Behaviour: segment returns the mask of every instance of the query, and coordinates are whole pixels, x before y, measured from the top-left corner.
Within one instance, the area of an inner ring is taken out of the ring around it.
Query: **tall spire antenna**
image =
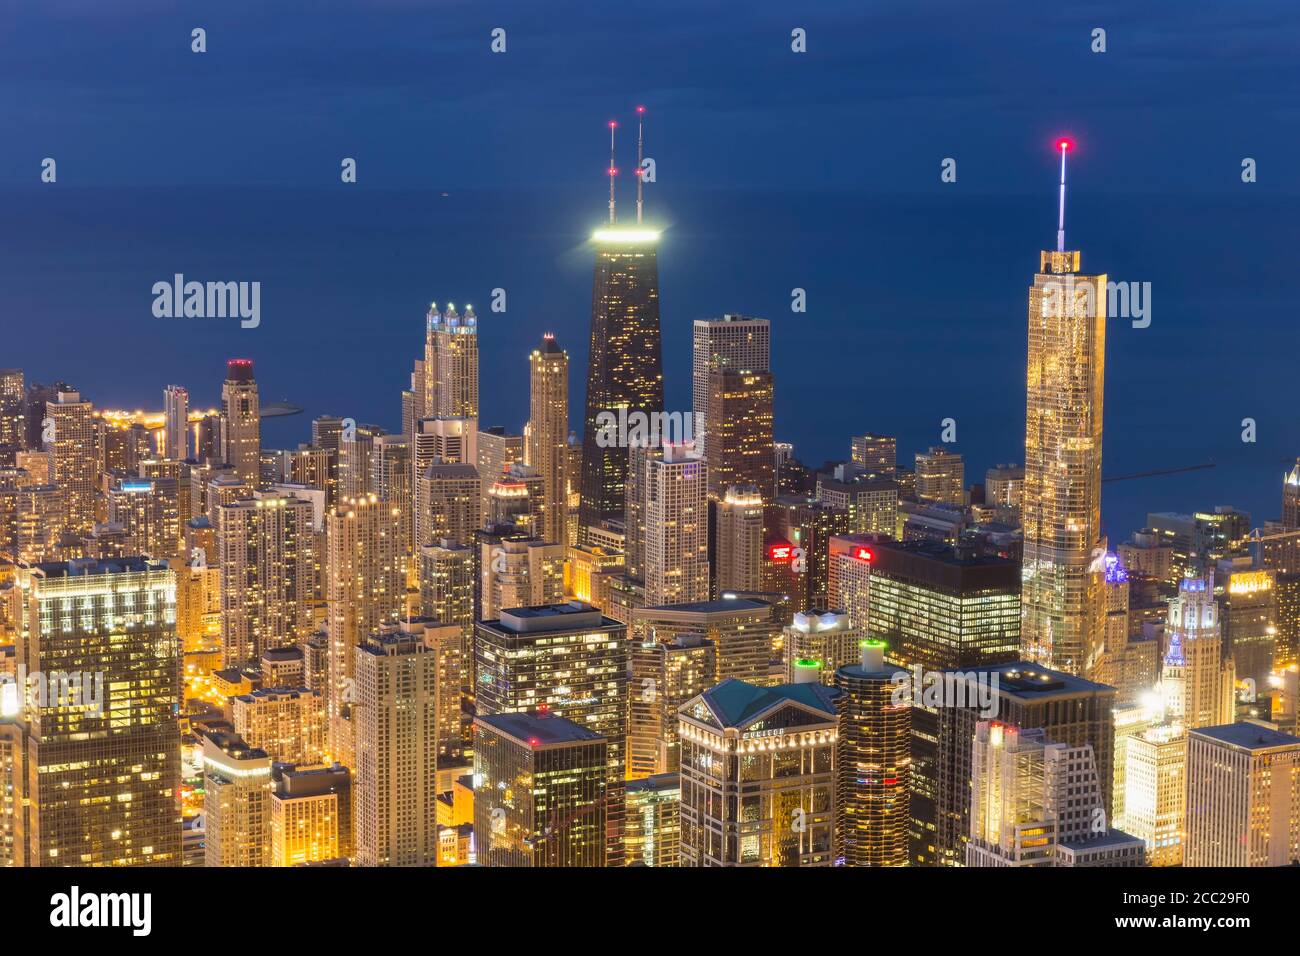
[[[617,171],[615,165],[615,132],[617,125],[616,121],[611,120],[608,125],[610,130],[610,159],[608,172],[609,178],[609,224],[615,224],[615,177]]]
[[[638,144],[636,177],[637,181],[637,224],[642,223],[643,203],[643,124],[645,112],[645,106],[638,106],[636,110],[638,117]]]
[[[1061,152],[1061,169],[1060,173],[1057,248],[1058,252],[1065,252],[1065,232],[1064,228],[1066,181],[1066,155],[1071,146],[1071,140],[1062,137],[1057,144]]]

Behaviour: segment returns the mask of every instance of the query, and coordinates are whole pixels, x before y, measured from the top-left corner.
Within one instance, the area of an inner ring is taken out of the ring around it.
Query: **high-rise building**
[[[868,474],[884,477],[893,477],[897,470],[897,441],[895,437],[870,434],[851,437],[851,461]]]
[[[886,641],[891,661],[936,670],[988,665],[1015,659],[1020,641],[1019,569],[1013,561],[928,542],[859,541],[852,538],[834,538],[831,549],[836,606],[846,609],[854,626],[865,629],[868,636]]]
[[[1278,611],[1274,572],[1266,569],[1230,572],[1221,605],[1223,653],[1233,661],[1236,681],[1249,681],[1257,693],[1263,693],[1275,668]]]
[[[1064,146],[1062,150],[1062,207],[1056,252],[1043,251],[1029,294],[1025,466],[1021,507],[1023,532],[1022,645],[1025,656],[1057,669],[1078,674],[1089,672],[1103,641],[1102,575],[1098,559],[1105,550],[1100,521],[1105,330],[1107,276],[1079,274],[1081,253],[1064,248]]]
[[[1187,800],[1185,865],[1197,867],[1277,867],[1294,865],[1300,857],[1300,738],[1249,721],[1195,729],[1189,734],[1187,764]]]
[[[288,867],[346,859],[351,855],[352,837],[351,806],[351,776],[347,768],[335,764],[331,766],[294,767],[276,768],[270,802],[270,867]]]
[[[970,782],[973,778],[971,754],[977,722],[991,719],[1023,730],[1044,729],[1049,740],[1075,747],[1091,745],[1107,820],[1111,819],[1115,688],[1021,661],[931,675],[942,704],[927,703],[921,688],[913,687],[913,719],[912,862],[918,864],[960,865],[965,857],[964,845],[970,833]]]
[[[426,338],[424,368],[426,380],[424,402],[425,416],[430,417],[477,419],[479,415],[479,362],[476,317],[471,306],[467,305],[463,314],[457,312],[453,304],[440,313],[434,303],[426,316]]]
[[[609,519],[621,520],[624,509],[624,488],[628,463],[626,447],[604,447],[599,413],[620,410],[650,414],[664,410],[657,251],[660,234],[657,230],[612,227],[597,230],[593,237],[595,252],[589,358],[581,463],[579,541],[586,542],[587,529]]]
[[[987,470],[985,476],[985,503],[1010,509],[1018,515],[1020,508],[1024,482],[1024,467],[1016,464],[999,464],[995,467]]]
[[[707,464],[680,445],[665,445],[662,457],[647,462],[645,510],[646,528],[645,561],[646,604],[653,605],[687,603],[707,600],[709,596]]]
[[[849,533],[897,535],[899,508],[899,487],[892,479],[872,476],[864,472],[849,475],[842,466],[836,470],[840,477],[818,473],[816,480],[816,499],[829,507],[847,512]]]
[[[490,490],[496,482],[509,474],[512,466],[525,464],[528,446],[526,436],[508,434],[503,426],[492,426],[476,433],[476,457],[470,462],[476,465],[482,484],[483,514],[487,516],[490,506]]]
[[[531,538],[527,539],[507,539],[496,542],[484,541],[480,546],[480,590],[479,615],[484,618],[496,618],[503,609],[562,603],[564,596],[563,568],[565,555],[564,545]]]
[[[482,527],[482,485],[477,469],[469,463],[440,464],[434,463],[429,465],[417,476],[415,494],[415,541],[420,547],[446,539],[461,544],[469,543],[475,531]]]
[[[814,682],[762,687],[729,679],[694,698],[680,709],[681,773],[681,866],[831,866],[835,860],[838,718],[835,701],[839,691]]]
[[[42,434],[47,450],[51,452],[55,484],[62,492],[65,530],[82,534],[91,531],[96,520],[96,491],[99,481],[100,468],[96,452],[95,423],[92,404],[75,392],[59,392],[54,400],[45,404],[45,421]]]
[[[530,409],[527,463],[541,474],[543,483],[542,523],[541,536],[545,541],[568,544],[568,510],[566,498],[568,453],[569,415],[568,379],[569,362],[567,353],[556,344],[554,336],[548,333],[544,336],[541,347],[530,354]]]
[[[251,488],[257,487],[260,480],[260,456],[261,450],[259,397],[251,360],[243,359],[231,359],[227,364],[227,376],[222,389],[223,460],[234,467],[238,478]]]
[[[676,774],[679,768],[679,752],[677,712],[685,703],[714,684],[716,671],[715,646],[699,634],[683,633],[661,638],[652,632],[643,639],[634,639],[631,650],[631,681],[629,689],[629,720],[627,732],[627,775],[630,780],[664,774]]]
[[[1283,477],[1282,514],[1282,527],[1287,530],[1300,530],[1300,457]]]
[[[29,789],[23,796],[32,809],[31,824],[24,835],[31,866],[178,866],[182,858],[179,793],[181,779],[180,708],[180,653],[175,631],[175,576],[165,563],[129,558],[109,561],[80,560],[35,565],[18,571],[23,607],[17,654],[28,675],[65,674],[69,681],[24,714],[28,732]]]
[[[623,859],[610,863],[606,838],[609,811],[608,740],[586,725],[555,715],[517,712],[481,715],[475,719],[474,765],[474,829],[479,865],[506,867],[598,867],[625,864]]]
[[[438,856],[436,803],[438,716],[437,707],[438,655],[413,634],[395,630],[368,636],[355,650],[356,702],[351,719],[355,729],[356,773],[355,809],[356,859],[358,866],[435,866]]]
[[[311,606],[316,572],[311,503],[269,492],[258,492],[251,498],[217,507],[216,543],[221,574],[221,638],[223,667],[239,666],[258,660],[267,649],[294,645],[308,635],[312,629]]]
[[[909,804],[911,765],[911,709],[908,703],[894,701],[896,668],[884,665],[884,645],[877,641],[861,641],[858,663],[846,663],[833,671],[833,683],[840,693],[835,702],[839,720],[837,800],[838,824],[836,856],[849,866],[903,866],[908,864],[910,819]]]
[[[770,324],[768,320],[727,313],[720,319],[695,320],[693,326],[693,360],[692,365],[693,405],[696,421],[702,430],[704,444],[702,450],[708,456],[708,418],[711,389],[709,376],[715,371],[731,371],[770,372]],[[764,495],[771,495],[764,489]]]
[[[357,766],[353,761],[353,737],[349,723],[351,707],[357,700],[355,667],[357,658],[355,651],[366,638],[378,632],[382,624],[395,623],[403,616],[405,607],[406,560],[401,548],[401,512],[371,495],[364,498],[342,500],[326,518],[327,557],[326,570],[327,625],[329,638],[329,708],[331,753],[334,759],[353,769]]]
[[[965,503],[964,466],[962,456],[941,446],[934,446],[924,453],[915,453],[915,494],[919,501],[961,506]]]
[[[24,383],[24,375],[22,369],[0,369],[0,447],[15,450],[27,447],[26,424],[26,391]]]
[[[1187,736],[1185,728],[1178,724],[1163,723],[1128,735],[1122,740],[1123,750],[1116,753],[1116,778],[1123,774],[1123,829],[1145,842],[1147,863],[1151,866],[1179,866],[1183,861],[1183,834],[1185,823]],[[1119,807],[1115,810],[1119,821]]]
[[[161,445],[162,456],[170,460],[183,461],[189,457],[189,428],[188,424],[189,404],[188,390],[182,386],[168,385],[164,390],[164,420]]]
[[[1108,826],[1105,803],[1109,788],[1101,779],[1091,744],[1069,745],[1053,742],[1041,728],[1023,729],[996,721],[981,721],[976,726],[971,755],[970,830],[965,849],[965,865],[983,867],[1035,867],[1080,866],[1132,867],[1144,865],[1143,841]]]
[[[470,723],[461,705],[470,679],[463,630],[459,625],[444,623],[428,617],[407,617],[397,624],[383,625],[380,634],[394,635],[419,641],[435,657],[437,727],[435,745],[439,766],[452,766],[460,764],[470,744]]]
[[[370,474],[368,484],[373,493],[381,500],[400,509],[402,513],[403,534],[403,551],[411,552],[414,533],[414,504],[413,467],[409,440],[402,436],[382,435],[375,438],[372,446],[369,463]]]
[[[202,746],[205,835],[204,867],[260,867],[270,865],[270,830],[272,779],[272,758],[263,750],[250,746],[236,734],[214,732],[204,737]]]
[[[711,683],[715,684],[727,679],[735,679],[758,685],[780,682],[770,679],[774,661],[780,661],[778,650],[782,634],[781,625],[774,619],[772,606],[760,600],[736,598],[634,609],[632,613],[634,641],[667,640],[686,635],[700,635],[713,646],[714,670]]]
[[[1218,605],[1214,598],[1212,579],[1185,578],[1180,584],[1178,595],[1169,605],[1166,633],[1167,649],[1161,674],[1162,692],[1168,707],[1170,719],[1192,730],[1234,721],[1234,670],[1231,657],[1224,658]]]
[[[712,423],[704,435],[703,457],[707,460],[710,498],[719,498],[731,485],[753,485],[768,503],[777,496],[773,445],[774,409],[774,388],[772,372],[743,369],[715,368],[709,373],[709,386],[707,420]]]
[[[302,687],[268,684],[262,688],[229,699],[232,723],[236,732],[249,746],[261,749],[276,763],[301,764],[316,764],[325,760],[327,753],[326,708],[323,694]]]
[[[382,433],[382,429],[374,425],[351,424],[340,433],[337,462],[338,493],[341,498],[355,498],[375,491],[372,484],[371,460],[376,440]]]
[[[626,832],[627,866],[675,867],[680,865],[680,804],[681,790],[678,773],[665,773],[637,780],[629,780],[626,786]]]
[[[130,553],[142,555],[157,559],[174,559],[179,556],[181,545],[180,497],[177,480],[173,478],[131,478],[116,480],[106,496],[109,523],[120,526],[126,535],[126,547]]]
[[[786,680],[793,683],[797,678],[796,665],[800,660],[811,660],[820,663],[821,682],[834,687],[837,669],[861,660],[861,643],[866,636],[863,630],[853,625],[848,615],[841,610],[810,609],[794,614],[791,624],[785,627],[783,644]]]
[[[608,786],[606,797],[608,865],[622,865],[624,853],[622,834],[623,786],[626,763],[629,646],[626,626],[581,603],[571,603],[503,610],[499,619],[477,621],[475,637],[475,696],[478,716],[546,711],[569,719],[606,739]]]
[[[729,591],[742,592],[757,592],[762,590],[764,501],[756,486],[732,486],[727,488],[721,499],[715,506],[714,562],[715,592],[720,595]]]

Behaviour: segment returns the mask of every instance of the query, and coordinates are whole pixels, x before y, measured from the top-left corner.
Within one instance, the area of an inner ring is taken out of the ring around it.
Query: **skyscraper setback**
[[[1064,249],[1065,156],[1070,144],[1063,139],[1058,145],[1061,151],[1061,211],[1056,252],[1044,251],[1029,294],[1025,467],[1023,492],[1022,645],[1025,657],[1073,674],[1087,673],[1105,641],[1101,559],[1106,548],[1100,532],[1100,517],[1106,293],[1107,275],[1080,275],[1080,252]]]

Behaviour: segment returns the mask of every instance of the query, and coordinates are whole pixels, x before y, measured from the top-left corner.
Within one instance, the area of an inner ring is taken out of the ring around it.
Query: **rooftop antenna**
[[[1064,216],[1065,212],[1066,176],[1066,155],[1072,144],[1068,138],[1061,138],[1057,145],[1061,152],[1061,164],[1059,194],[1058,228],[1057,237],[1057,252],[1065,252]]]
[[[608,172],[609,176],[609,224],[615,224],[615,178],[617,171],[615,165],[615,131],[617,127],[617,122],[612,120],[608,123],[610,131],[610,160]]]
[[[638,144],[636,177],[637,181],[637,224],[642,223],[643,201],[643,125],[645,110],[645,106],[638,106],[636,110],[638,117]]]

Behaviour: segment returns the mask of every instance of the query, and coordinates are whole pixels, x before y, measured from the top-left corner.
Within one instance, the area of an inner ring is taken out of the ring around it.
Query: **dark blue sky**
[[[265,395],[393,426],[429,299],[474,300],[483,318],[483,420],[519,428],[526,413],[525,356],[543,330],[555,330],[574,360],[573,406],[580,409],[591,285],[585,233],[604,213],[605,122],[644,102],[659,181],[647,191],[652,214],[667,225],[661,267],[668,404],[687,408],[690,320],[735,310],[773,318],[779,431],[809,462],[846,455],[848,435],[867,430],[897,433],[907,454],[936,440],[941,417],[956,416],[971,481],[988,465],[1022,457],[1025,289],[1055,226],[1053,136],[1066,129],[1077,137],[1067,227],[1088,269],[1154,285],[1151,329],[1111,322],[1108,346],[1106,472],[1216,459],[1215,471],[1108,487],[1104,513],[1112,538],[1123,539],[1148,510],[1205,508],[1230,501],[1264,518],[1276,513],[1281,459],[1300,450],[1293,386],[1296,355],[1294,273],[1300,104],[1300,6],[1289,0],[1069,4],[948,2],[656,4],[339,2],[206,3],[50,1],[0,13],[0,316],[10,334],[0,359],[43,381],[66,377],[103,405],[159,405],[163,384],[184,382],[202,403],[214,402],[227,355],[254,357]],[[149,286],[179,270],[194,278],[263,282],[263,327],[152,318]],[[307,437],[307,416],[271,425],[267,442],[286,446]],[[508,289],[508,314],[485,314],[490,289]],[[1238,441],[1243,416],[1259,419],[1259,444]],[[789,313],[791,287],[808,288],[808,314]],[[359,183],[339,183],[341,157],[358,159]],[[40,160],[57,158],[59,183],[39,184]],[[790,29],[807,29],[809,53],[790,53]],[[958,159],[958,183],[939,183],[942,158]],[[631,171],[634,142],[625,124],[619,165]],[[192,27],[207,28],[208,53],[190,53]],[[507,53],[489,52],[491,28],[507,29]],[[1241,184],[1240,161],[1258,160],[1259,182]],[[1107,30],[1107,53],[1089,51],[1093,27]]]

